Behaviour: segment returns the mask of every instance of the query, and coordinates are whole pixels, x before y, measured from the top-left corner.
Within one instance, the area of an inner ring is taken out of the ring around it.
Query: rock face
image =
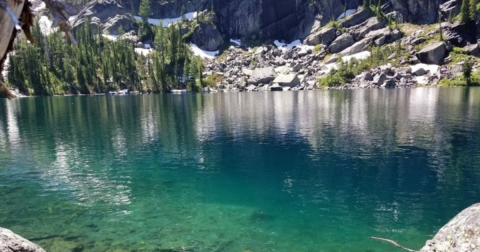
[[[419,252],[472,252],[480,250],[480,204],[475,204],[464,210],[456,216],[449,222],[439,230],[432,240],[427,241],[426,245]]]
[[[421,51],[417,53],[417,56],[420,61],[420,62],[428,64],[442,64],[446,56],[447,52],[446,46],[444,42],[438,42],[436,43],[430,44],[424,47]]]
[[[121,26],[124,31],[129,31],[135,29],[136,25],[132,22],[133,18],[129,12],[121,5],[114,0],[101,0],[97,1],[93,1],[87,4],[80,12],[72,22],[72,27],[76,27],[84,23],[88,19],[90,22],[91,27],[95,29],[100,28],[107,34],[117,34],[118,28]]]
[[[42,248],[35,244],[29,241],[14,233],[10,230],[2,228],[0,228],[0,251],[5,252],[46,252]]]
[[[419,24],[432,23],[438,21],[438,8],[440,4],[446,2],[446,0],[390,0],[389,2],[394,10],[399,12],[404,18],[404,22],[421,23]]]
[[[290,41],[301,38],[306,38],[316,27],[320,27],[337,18],[343,11],[346,5],[346,9],[355,9],[362,5],[363,0],[347,0],[343,1],[331,0],[317,0],[313,1],[293,0],[214,0],[210,1],[200,0],[164,0],[160,1],[151,1],[152,18],[163,19],[181,17],[182,7],[187,12],[210,10],[213,6],[217,21],[215,23],[219,32],[226,38],[235,38],[274,39]],[[406,22],[421,23],[433,23],[438,21],[438,15],[439,5],[448,0],[384,0],[387,11],[393,13]],[[124,1],[116,0],[94,0],[86,6],[87,11],[83,11],[78,19],[82,20],[84,16],[97,17],[100,21],[95,25],[107,23],[104,10],[108,10],[110,17],[132,13],[138,13],[141,0]],[[369,11],[361,10],[342,21],[341,25],[346,28],[357,25],[365,21],[374,15]],[[126,32],[129,25],[122,23],[122,26]]]
[[[204,50],[211,51],[216,51],[224,42],[222,36],[215,26],[212,24],[199,24],[195,27],[194,32],[192,38],[193,42],[202,49]]]

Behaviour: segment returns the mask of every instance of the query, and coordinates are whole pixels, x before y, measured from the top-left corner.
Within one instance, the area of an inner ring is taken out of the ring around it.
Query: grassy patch
[[[459,75],[452,80],[446,78],[439,81],[438,86],[447,87],[465,87],[467,86],[467,82],[463,75]],[[480,71],[476,71],[472,73],[471,82],[470,86],[480,86]]]

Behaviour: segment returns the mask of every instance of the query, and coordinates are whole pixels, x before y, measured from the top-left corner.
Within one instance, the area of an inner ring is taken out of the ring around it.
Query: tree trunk
[[[8,52],[7,50],[9,46],[12,39],[14,28],[15,30],[15,25],[9,14],[8,14],[4,8],[0,7],[0,56],[1,64],[5,60]],[[0,2],[6,2],[6,4],[17,18],[19,18],[23,8],[26,0],[0,0]],[[0,69],[0,71],[3,71],[3,63]]]

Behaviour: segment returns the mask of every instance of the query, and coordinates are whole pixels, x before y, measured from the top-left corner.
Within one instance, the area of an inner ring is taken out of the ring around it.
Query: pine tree
[[[363,6],[362,6],[364,10],[366,10],[370,9],[370,0],[364,0],[363,2]]]
[[[377,18],[380,19],[382,18],[382,0],[378,0],[377,6],[376,6],[375,10]]]
[[[148,23],[148,19],[150,16],[151,15],[150,2],[149,0],[141,0],[140,6],[139,9],[139,14],[142,19],[144,23]]]
[[[474,19],[475,21],[475,17],[477,13],[477,7],[476,9],[477,4],[477,0],[470,0],[469,3],[469,20],[473,21]]]
[[[462,0],[461,11],[460,10],[461,19],[461,23],[467,23],[469,21],[470,17],[470,5],[469,0]]]

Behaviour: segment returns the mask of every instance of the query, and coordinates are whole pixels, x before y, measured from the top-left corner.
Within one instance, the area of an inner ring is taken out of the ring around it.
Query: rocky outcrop
[[[447,48],[444,42],[438,42],[427,45],[423,48],[422,49],[422,50],[417,53],[417,56],[420,61],[420,62],[428,64],[441,64],[445,61],[444,60],[447,55]]]
[[[74,19],[71,23],[74,28],[80,25],[89,20],[90,26],[94,29],[101,28],[105,34],[118,34],[118,28],[121,27],[125,31],[129,31],[136,28],[133,17],[121,4],[114,0],[100,0],[98,1],[93,1],[87,4]]]
[[[347,28],[360,24],[364,22],[368,19],[373,16],[373,13],[369,10],[363,9],[353,14],[346,18],[346,20],[342,21],[340,25],[343,27]]]
[[[372,41],[370,38],[364,38],[341,52],[341,54],[345,56],[350,55],[351,55],[367,50],[370,45]]]
[[[447,1],[445,0],[389,0],[389,5],[390,3],[392,9],[399,12],[403,17],[405,22],[417,23],[422,24],[427,24],[434,23],[438,21],[438,13],[439,5]]]
[[[349,30],[355,40],[359,40],[361,38],[365,37],[368,33],[372,31],[381,29],[385,27],[385,23],[383,21],[379,21],[377,17],[372,17],[370,18],[364,22],[350,28]]]
[[[444,3],[439,6],[439,10],[441,14],[442,19],[447,20],[456,16],[460,13],[460,9],[461,1],[459,0],[451,0]]]
[[[348,33],[345,33],[335,39],[332,43],[328,49],[330,53],[336,53],[340,52],[345,49],[351,46],[355,43],[355,41],[352,36]]]
[[[432,240],[427,241],[426,245],[419,252],[470,252],[479,251],[480,247],[480,204],[475,204],[462,211],[439,230]]]
[[[209,23],[199,24],[195,27],[194,32],[192,37],[192,41],[203,50],[212,51],[216,51],[224,42],[221,34],[213,24]]]
[[[332,27],[327,27],[325,28],[324,28],[319,31],[312,34],[305,39],[304,43],[308,45],[315,45],[322,44],[326,46],[328,46],[335,40],[336,36],[336,29]]]
[[[46,252],[42,248],[37,245],[14,233],[11,230],[3,228],[0,228],[0,251],[5,252]]]

